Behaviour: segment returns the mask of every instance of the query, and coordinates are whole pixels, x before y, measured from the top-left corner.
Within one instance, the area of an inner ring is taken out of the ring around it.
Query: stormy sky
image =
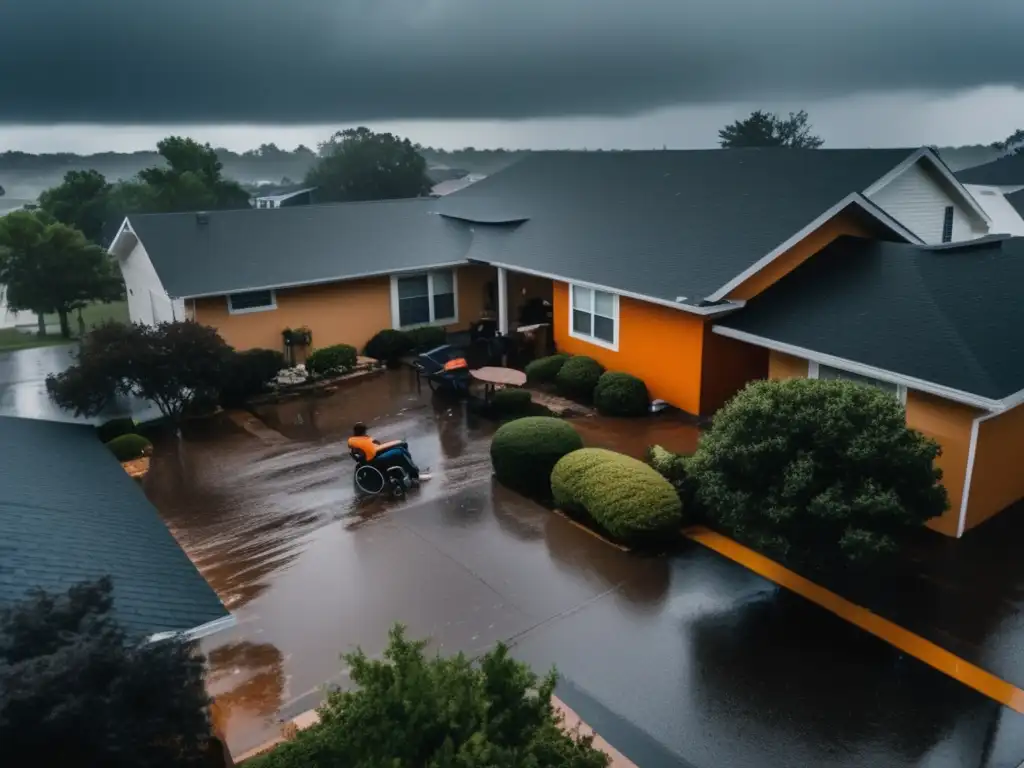
[[[908,143],[906,133],[926,133],[921,142],[988,142],[1024,125],[1024,1],[1001,0],[0,0],[0,145],[96,142],[134,145],[172,125],[195,127],[224,144],[243,143],[250,132],[289,145],[289,138],[321,137],[324,127],[360,123],[425,131],[413,139],[436,144],[575,146],[592,137],[594,144],[699,146],[714,143],[714,126],[759,105],[777,109],[806,107],[829,143]],[[240,126],[275,125],[270,133]]]

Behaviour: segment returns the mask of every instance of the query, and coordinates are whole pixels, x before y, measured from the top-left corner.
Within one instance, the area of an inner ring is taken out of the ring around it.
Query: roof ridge
[[[307,205],[276,208],[265,208],[261,209],[250,206],[245,208],[215,209],[201,209],[184,211],[132,213],[127,214],[126,218],[152,217],[191,216],[201,213],[209,215],[233,214],[255,212],[266,214],[270,212],[291,211],[297,211],[348,206],[391,204],[398,204],[418,202],[436,202],[436,198],[428,196],[409,198],[397,198],[378,200],[340,201],[313,203]]]

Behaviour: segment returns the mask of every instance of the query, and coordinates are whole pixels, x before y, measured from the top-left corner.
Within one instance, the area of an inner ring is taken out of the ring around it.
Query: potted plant
[[[312,335],[311,330],[307,327],[303,326],[295,329],[287,328],[282,332],[285,346],[289,347],[296,346],[310,346],[312,342]]]

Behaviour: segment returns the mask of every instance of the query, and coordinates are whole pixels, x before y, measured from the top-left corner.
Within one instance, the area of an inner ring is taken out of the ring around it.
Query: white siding
[[[992,220],[989,230],[991,234],[1008,234],[1016,236],[1024,236],[1024,220],[1012,205],[1005,198],[999,187],[974,185],[965,185],[967,189]]]
[[[172,302],[163,288],[162,284],[141,241],[139,240],[126,258],[120,260],[121,271],[126,285],[130,318],[132,322],[150,325],[175,320],[176,309],[179,317],[183,316],[183,302]],[[175,308],[175,303],[180,303],[182,308]]]
[[[954,206],[952,242],[967,240],[989,234],[979,221],[972,226],[972,219],[964,205],[954,200],[939,181],[936,173],[926,169],[920,160],[879,190],[870,195],[872,201],[929,244],[942,242],[942,233],[946,206]]]

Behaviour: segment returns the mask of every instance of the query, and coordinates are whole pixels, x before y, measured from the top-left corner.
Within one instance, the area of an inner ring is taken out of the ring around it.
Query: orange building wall
[[[774,351],[769,351],[769,366],[768,379],[781,380],[793,378],[807,378],[809,365],[808,360]]]
[[[702,368],[700,415],[711,414],[720,408],[750,381],[767,378],[769,369],[769,350],[713,333],[712,322],[707,322],[704,329],[703,356],[705,363]]]
[[[497,277],[496,268],[482,265],[470,265],[457,268],[458,293],[457,297],[458,309],[458,322],[447,327],[451,330],[461,330],[466,329],[483,317],[487,300],[487,283],[496,281]]]
[[[873,234],[849,214],[839,214],[816,230],[730,292],[728,298],[736,300],[747,300],[762,292],[840,236],[847,235],[869,237]]]
[[[554,339],[559,351],[593,357],[609,370],[628,372],[644,379],[652,398],[661,399],[691,414],[700,414],[702,356],[704,336],[704,319],[696,315],[662,306],[625,297],[619,297],[619,343],[616,351],[569,336],[569,296],[567,283],[555,282],[553,288]]]
[[[1024,407],[1019,406],[1008,411],[979,423],[966,520],[966,530],[974,527],[1024,497],[1024,474],[1021,470],[1020,458],[1024,453]]]

